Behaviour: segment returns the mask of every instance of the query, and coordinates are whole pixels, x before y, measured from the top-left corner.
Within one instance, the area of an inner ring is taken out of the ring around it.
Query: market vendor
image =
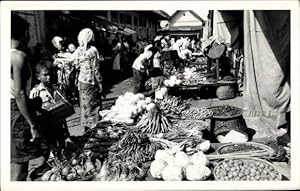
[[[140,93],[145,91],[145,84],[147,77],[147,70],[150,64],[150,59],[152,58],[153,52],[149,50],[139,55],[135,60],[132,66],[133,72],[133,93]]]
[[[140,92],[143,94],[147,97],[153,97],[155,96],[155,92],[159,90],[163,85],[164,78],[163,73],[161,70],[152,70],[150,74],[150,78],[145,82],[145,92]]]

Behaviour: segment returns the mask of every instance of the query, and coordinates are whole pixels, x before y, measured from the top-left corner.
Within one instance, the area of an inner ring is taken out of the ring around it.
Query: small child
[[[38,80],[40,83],[33,88],[30,93],[30,98],[32,99],[33,98],[40,97],[42,101],[42,104],[41,109],[45,109],[45,107],[46,107],[60,100],[61,100],[61,96],[64,96],[64,94],[58,90],[58,87],[52,84],[53,80],[53,73],[51,73],[51,66],[50,66],[46,63],[42,61],[37,64],[35,68],[36,70],[36,76]],[[59,150],[63,150],[65,147],[65,139],[69,136],[69,132],[65,120],[64,120],[60,122],[59,122],[54,126],[48,127],[48,126],[44,124],[41,127],[44,139],[50,144],[55,147]]]

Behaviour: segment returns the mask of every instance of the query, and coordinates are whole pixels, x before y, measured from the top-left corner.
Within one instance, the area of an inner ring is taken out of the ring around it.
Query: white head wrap
[[[60,50],[61,49],[61,45],[60,42],[64,40],[60,37],[58,36],[54,36],[56,37],[53,37],[52,41],[51,41],[54,47],[55,47]]]
[[[76,49],[75,45],[71,43],[71,44],[68,45],[68,48],[70,52],[74,52]]]
[[[86,49],[88,43],[95,40],[94,34],[92,30],[88,28],[85,28],[81,30],[78,35],[78,40],[79,46],[81,46],[85,48]]]

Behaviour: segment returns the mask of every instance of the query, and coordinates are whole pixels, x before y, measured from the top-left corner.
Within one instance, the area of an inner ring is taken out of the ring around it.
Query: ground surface
[[[253,117],[249,118],[245,117],[245,119],[248,128],[252,129],[254,133],[253,140],[276,140],[276,137],[280,136],[284,133],[278,129],[277,130],[277,125],[276,120],[258,117]],[[103,101],[103,109],[107,109],[111,107],[112,104],[114,104],[114,100],[120,95],[124,94],[126,92],[132,92],[131,78],[129,78],[110,86],[107,94],[105,99]],[[239,96],[233,99],[227,100],[220,100],[216,98],[202,99],[197,99],[192,101],[192,106],[197,107],[208,107],[226,104],[238,107],[243,109],[243,98]],[[80,125],[80,110],[78,106],[75,106],[76,114],[75,114],[67,119],[68,126],[70,131],[71,135],[78,136],[83,135],[83,129]],[[286,177],[290,177],[290,166],[285,163],[276,163],[276,165],[280,170]],[[33,161],[32,160],[29,168],[31,169],[39,165],[39,159],[37,159]]]

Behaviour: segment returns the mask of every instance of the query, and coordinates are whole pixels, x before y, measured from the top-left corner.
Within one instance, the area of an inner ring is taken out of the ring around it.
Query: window
[[[138,17],[134,16],[134,26],[138,26]]]
[[[132,18],[129,14],[127,17],[127,25],[131,25],[132,23]]]
[[[117,23],[118,23],[118,16],[116,12],[111,12],[111,14],[112,22]]]
[[[140,26],[145,27],[146,27],[146,19],[143,17],[141,17],[140,20]]]
[[[126,16],[124,14],[120,14],[120,23],[122,24],[126,24]]]

